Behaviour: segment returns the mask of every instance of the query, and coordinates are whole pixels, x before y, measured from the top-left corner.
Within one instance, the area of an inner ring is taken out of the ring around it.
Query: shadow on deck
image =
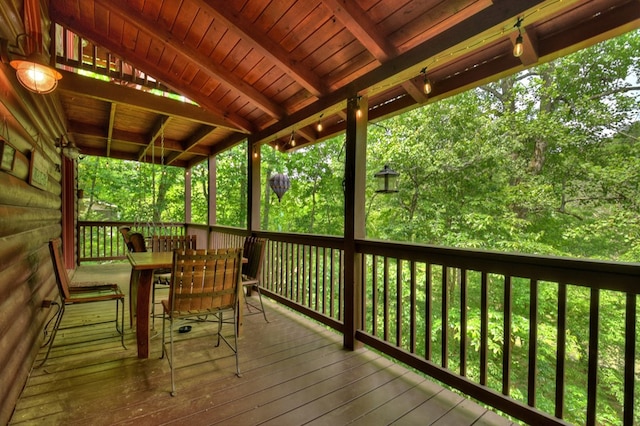
[[[265,299],[269,323],[265,323],[262,315],[246,315],[239,345],[241,378],[236,377],[234,359],[230,350],[223,345],[216,348],[210,334],[211,326],[193,322],[191,332],[179,336],[176,358],[177,395],[171,398],[169,367],[166,359],[159,359],[161,351],[161,319],[155,321],[156,336],[151,342],[150,359],[137,359],[134,330],[128,329],[125,340],[128,350],[122,348],[113,323],[66,329],[59,332],[49,359],[44,367],[33,371],[17,404],[11,424],[87,424],[96,425],[133,424],[137,425],[168,424],[298,425],[303,424],[326,425],[352,424],[357,425],[415,424],[468,425],[511,425],[510,421],[369,350],[347,351],[342,349],[342,336]],[[127,292],[130,268],[128,262],[106,265],[83,265],[76,274],[75,281],[109,279]],[[70,306],[61,327],[114,316],[113,303],[100,303],[93,306]]]

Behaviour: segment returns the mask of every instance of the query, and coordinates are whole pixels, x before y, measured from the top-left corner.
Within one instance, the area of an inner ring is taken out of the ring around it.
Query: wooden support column
[[[365,238],[365,205],[364,201],[366,178],[366,143],[368,99],[363,97],[353,96],[347,102],[346,147],[345,170],[345,213],[344,236],[344,270],[345,278],[344,301],[344,347],[348,349],[355,349],[362,345],[355,340],[355,331],[361,328],[361,305],[362,291],[361,284],[362,278],[361,255],[356,252],[356,240]]]
[[[249,195],[247,202],[247,225],[249,230],[253,232],[260,229],[260,207],[261,185],[260,174],[261,176],[261,160],[260,145],[254,142],[255,138],[250,136],[248,139],[247,161],[248,167],[248,185],[247,192]]]
[[[64,260],[65,265],[67,269],[75,269],[77,261],[76,250],[77,245],[75,229],[76,218],[78,213],[77,209],[76,178],[76,163],[64,156],[61,156],[61,167],[62,171],[61,186],[62,191],[61,196],[61,217],[62,237]]]
[[[208,212],[208,225],[214,225],[217,223],[216,212],[216,205],[217,185],[216,176],[217,172],[216,161],[216,155],[212,156],[209,156],[208,162],[209,182]]]
[[[184,220],[187,224],[191,223],[192,219],[192,168],[186,168],[184,172],[184,207],[185,215]]]

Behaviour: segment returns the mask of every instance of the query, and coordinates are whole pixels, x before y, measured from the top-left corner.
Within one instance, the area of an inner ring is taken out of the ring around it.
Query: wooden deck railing
[[[640,291],[640,265],[457,249],[361,240],[356,242],[357,258],[361,259],[361,276],[356,293],[361,295],[354,310],[361,313],[355,334],[356,339],[474,398],[529,424],[564,424],[570,409],[573,418],[586,425],[609,424],[603,409],[614,410],[619,424],[632,425],[639,421],[640,394],[636,363],[639,341],[637,330],[637,296]],[[339,331],[344,332],[345,290],[343,242],[342,238],[258,232],[269,240],[263,272],[264,294]],[[240,246],[248,231],[211,226],[207,231],[209,247]],[[619,405],[604,398],[603,386],[612,386],[625,400]],[[582,404],[575,395],[586,390],[587,397]]]
[[[77,231],[78,263],[89,261],[97,261],[118,260],[126,258],[126,246],[119,230],[121,226],[129,226],[134,231],[139,232],[146,237],[153,235],[184,235],[185,231],[185,224],[181,223],[144,224],[129,222],[111,222],[79,221]]]

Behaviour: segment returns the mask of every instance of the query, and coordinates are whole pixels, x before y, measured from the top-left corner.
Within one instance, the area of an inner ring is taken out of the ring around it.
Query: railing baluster
[[[530,283],[529,301],[530,305],[529,314],[529,341],[528,364],[527,402],[530,407],[535,407],[536,403],[536,386],[537,364],[537,341],[538,323],[537,319],[538,307],[538,281],[531,278]]]
[[[321,248],[322,256],[322,260],[321,283],[321,295],[322,299],[321,312],[325,315],[327,312],[327,282],[326,278],[327,264],[326,260],[327,258],[327,248]]]
[[[425,337],[425,358],[428,360],[432,360],[432,346],[431,339],[433,328],[432,295],[433,290],[432,287],[432,267],[430,263],[426,263],[425,266]]]
[[[389,334],[389,287],[388,289],[389,281],[389,270],[388,257],[384,255],[383,265],[384,269],[383,276],[383,339],[388,342]]]
[[[416,338],[417,334],[416,325],[417,321],[416,317],[417,313],[417,304],[416,300],[417,296],[417,286],[416,279],[417,281],[416,270],[416,262],[411,260],[410,265],[410,308],[409,312],[410,318],[409,343],[409,349],[411,353],[416,353]]]
[[[335,316],[335,254],[336,254],[334,249],[330,247],[329,252],[330,265],[329,278],[329,283],[330,305],[330,316],[333,317]]]
[[[302,293],[300,302],[303,306],[307,300],[309,294],[307,285],[305,284],[309,262],[308,263],[309,254],[309,250],[307,245],[303,245],[302,268],[301,275],[302,281],[301,279]]]
[[[467,289],[467,269],[461,269],[460,282],[460,367],[459,371],[461,376],[466,376],[467,340],[467,306],[468,300]]]
[[[508,396],[510,392],[511,353],[511,332],[512,310],[512,280],[511,276],[505,276],[504,285],[504,297],[503,306],[504,310],[503,325],[503,366],[502,389],[502,393]]]
[[[319,272],[320,274],[319,267],[320,262],[319,258],[320,254],[319,253],[319,246],[315,246],[315,252],[314,273],[315,295],[315,299],[313,307],[315,311],[318,311],[320,295]]]
[[[377,336],[377,327],[378,305],[378,256],[373,254],[372,259],[372,284],[371,282],[372,289],[372,312],[371,316],[372,320],[372,327],[371,332],[373,336]]]
[[[487,386],[487,380],[488,350],[488,281],[487,273],[483,271],[481,277],[481,291],[480,318],[481,322],[480,331],[480,384]]]
[[[344,254],[342,250],[339,250],[338,256],[339,262],[339,274],[338,278],[339,282],[338,288],[339,300],[338,306],[339,314],[337,318],[341,321],[345,320],[344,319],[344,314],[343,316],[344,308],[343,304],[344,300],[344,272],[343,274],[344,269],[343,262]],[[364,300],[364,293],[362,296],[362,300]]]
[[[624,379],[624,393],[623,426],[631,426],[634,422],[634,405],[636,354],[635,355],[637,335],[636,325],[637,317],[637,295],[628,293],[626,297],[625,330],[625,356]]]
[[[448,368],[448,328],[449,306],[448,281],[449,279],[449,267],[442,265],[441,287],[442,291],[441,298],[442,301],[441,306],[441,365],[444,368]]]
[[[586,425],[596,425],[596,408],[598,357],[599,325],[599,307],[600,293],[598,289],[592,287],[591,291],[590,304],[589,327],[588,369],[587,390],[587,406]]]
[[[402,325],[403,319],[403,288],[402,271],[403,263],[401,259],[396,260],[396,305],[395,309],[396,313],[396,346],[402,347],[402,335],[403,329]]]
[[[564,407],[564,387],[565,365],[566,343],[566,324],[567,302],[567,286],[563,283],[559,283],[558,294],[557,327],[557,347],[556,370],[555,405],[555,416],[562,419]]]

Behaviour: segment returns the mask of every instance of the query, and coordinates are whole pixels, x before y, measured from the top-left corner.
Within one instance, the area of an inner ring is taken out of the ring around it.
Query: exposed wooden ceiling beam
[[[223,111],[210,99],[202,96],[199,91],[186,85],[164,70],[159,69],[157,65],[135,56],[130,52],[126,53],[124,47],[95,32],[93,28],[75,20],[67,21],[64,15],[57,16],[55,8],[52,12],[52,19],[85,38],[92,40],[99,40],[102,47],[116,54],[123,56],[131,56],[132,60],[128,61],[138,68],[148,70],[152,74],[163,79],[165,83],[178,92],[177,87],[180,93],[200,104],[203,109],[197,115],[201,116],[206,115],[209,123],[245,133],[251,133],[254,129],[254,125],[238,115]],[[65,83],[65,75],[72,74],[67,72],[63,76],[59,83],[59,89],[73,91],[80,93],[86,92],[91,93],[90,86],[95,84],[104,83],[109,90],[113,90],[115,85],[90,78],[84,78],[87,82],[78,90],[75,85]],[[154,95],[149,95],[159,103],[161,98]],[[195,121],[202,121],[196,118]],[[136,91],[141,94],[144,92]],[[125,92],[130,94],[133,92]]]
[[[159,27],[158,23],[151,21],[121,0],[95,0],[95,2],[110,10],[110,12],[118,15],[128,23],[145,32],[154,38],[161,40],[185,61],[190,62],[211,78],[240,93],[244,96],[254,105],[275,118],[280,118],[285,115],[284,109],[272,101],[252,86],[230,72],[226,71],[221,65],[214,62],[208,57],[181,41],[177,40],[172,33]],[[163,80],[168,70],[159,70],[160,73],[153,73]],[[124,45],[120,49],[127,49]]]
[[[138,154],[138,162],[147,155],[151,148],[151,155],[154,162],[155,158],[159,156],[155,151],[156,140],[159,138],[161,139],[161,150],[164,151],[165,147],[164,129],[165,129],[171,120],[171,117],[162,115],[157,118],[152,130],[149,134],[147,138],[148,143]],[[161,161],[164,162],[164,152],[160,152]]]
[[[424,61],[463,43],[486,36],[486,32],[502,25],[506,20],[525,12],[544,2],[544,0],[520,0],[516,2],[509,0],[500,0],[501,7],[494,7],[486,8],[474,14],[464,21],[445,30],[424,42],[386,62],[364,75],[356,79],[349,85],[338,89],[308,106],[289,116],[273,125],[258,132],[255,139],[260,143],[264,143],[274,135],[326,109],[342,103],[350,97],[360,92],[365,92],[373,94],[381,92],[387,87],[399,84],[416,76]]]
[[[189,152],[198,145],[198,144],[215,130],[215,127],[203,125],[190,135],[187,140],[182,143],[182,149],[180,152],[176,152],[169,155],[167,159],[166,164],[170,165],[181,157],[184,153]]]
[[[134,147],[141,148],[148,146],[148,135],[120,130],[114,129],[112,137],[113,141],[123,142]],[[89,136],[96,139],[105,139],[104,129],[100,126],[92,125],[75,121],[69,121],[68,129],[69,133],[78,135]],[[182,142],[173,139],[165,138],[165,151],[171,152],[184,150]],[[206,148],[197,145],[191,147],[189,153],[205,156],[210,155],[210,150]],[[137,160],[139,149],[136,149],[136,154],[131,154],[128,159]],[[85,153],[85,148],[83,145],[82,152]],[[103,151],[101,155],[105,154]]]
[[[287,74],[291,75],[294,79],[314,96],[319,97],[326,93],[327,89],[318,76],[301,64],[294,61],[290,58],[289,52],[283,49],[281,45],[275,42],[257,30],[253,23],[247,21],[239,14],[235,12],[229,6],[227,0],[197,0],[196,2],[200,8],[214,16],[218,20],[222,21],[223,25],[228,27],[246,41],[250,43],[254,49],[276,64],[277,67],[284,70]]]
[[[229,121],[219,118],[208,111],[198,106],[127,87],[83,76],[63,70],[59,70],[63,76],[58,85],[58,90],[77,95],[79,97],[88,97],[116,104],[125,104],[140,109],[170,116],[184,118],[207,125],[237,130],[237,128],[230,125]]]
[[[396,55],[396,49],[391,43],[376,27],[375,23],[373,23],[355,1],[326,0],[322,0],[336,18],[344,24],[345,26],[380,63],[385,62]]]

